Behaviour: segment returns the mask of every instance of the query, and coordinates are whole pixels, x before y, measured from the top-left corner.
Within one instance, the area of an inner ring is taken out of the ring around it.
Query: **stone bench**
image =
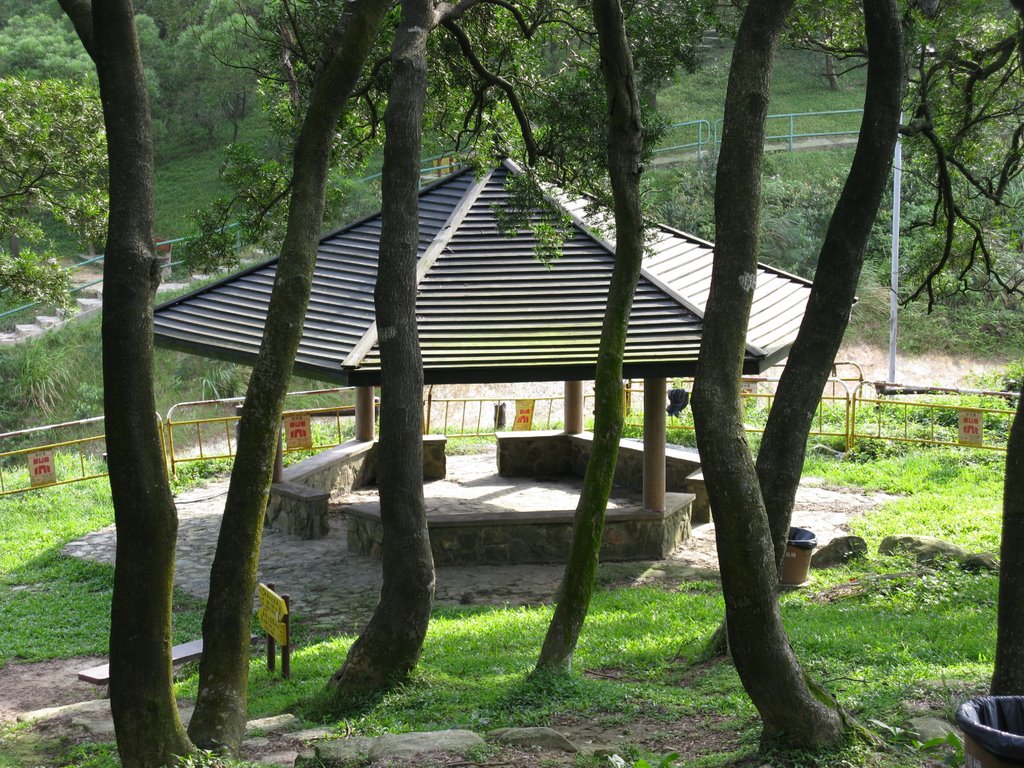
[[[534,511],[484,508],[460,512],[427,509],[427,521],[434,561],[438,565],[500,565],[538,563],[565,563],[568,557],[575,513],[574,505],[563,508]],[[667,493],[665,513],[645,511],[640,504],[607,511],[600,557],[602,561],[662,560],[689,536],[693,495],[686,493]],[[348,505],[345,510],[348,521],[348,548],[377,558],[381,556],[383,534],[378,501]]]
[[[711,514],[710,505],[702,469],[698,469],[686,477],[687,490],[693,494],[695,498],[692,509],[691,525],[711,523]]]
[[[266,512],[266,526],[305,539],[316,539],[325,537],[329,531],[328,512],[329,492],[294,482],[286,481],[272,484]]]

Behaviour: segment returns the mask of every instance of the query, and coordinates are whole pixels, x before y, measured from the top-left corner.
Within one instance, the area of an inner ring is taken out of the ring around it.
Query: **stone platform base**
[[[569,551],[575,507],[538,512],[508,509],[449,512],[428,509],[428,526],[435,565],[493,565],[565,562]],[[685,493],[668,493],[666,500],[667,511],[662,513],[644,511],[640,504],[608,510],[600,558],[605,561],[656,560],[664,558],[689,536],[691,509],[694,495]],[[378,501],[346,506],[348,518],[348,549],[380,558],[383,535]]]

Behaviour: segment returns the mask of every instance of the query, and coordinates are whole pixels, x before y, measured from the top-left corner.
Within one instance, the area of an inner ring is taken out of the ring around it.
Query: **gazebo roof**
[[[509,236],[499,225],[496,210],[507,202],[506,178],[517,169],[507,162],[481,177],[463,170],[422,189],[420,203],[417,317],[426,383],[472,383],[593,379],[607,290],[614,262],[614,250],[599,236],[591,234],[578,215],[559,258],[547,265],[535,258],[536,236],[529,227]],[[379,384],[380,364],[373,300],[381,221],[379,213],[324,237],[319,245],[311,296],[295,367],[300,374],[345,385]],[[661,228],[641,275],[629,321],[623,375],[631,378],[689,376],[695,372],[710,271],[711,245],[674,230]],[[159,345],[248,364],[255,362],[276,270],[276,258],[158,306],[155,313],[155,338]],[[804,281],[763,267],[759,272],[745,372],[756,373],[784,356],[795,335],[810,286]]]

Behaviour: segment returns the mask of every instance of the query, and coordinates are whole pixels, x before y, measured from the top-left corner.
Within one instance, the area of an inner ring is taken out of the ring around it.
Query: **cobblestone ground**
[[[380,584],[380,561],[347,550],[344,504],[376,498],[375,489],[363,489],[349,494],[332,507],[329,536],[309,542],[274,530],[265,530],[260,562],[259,581],[275,583],[278,591],[290,595],[295,616],[314,629],[358,631],[376,605]],[[494,450],[488,453],[448,457],[448,480],[429,483],[425,486],[428,509],[474,504],[529,510],[543,509],[546,501],[561,506],[576,484],[558,481],[538,486],[533,480],[501,478],[496,474]],[[444,567],[437,568],[437,600],[439,604],[460,605],[536,604],[550,601],[563,572],[562,564]],[[177,497],[180,522],[177,546],[176,585],[197,596],[205,597],[228,481],[219,480]],[[599,579],[617,584],[673,582],[718,576],[713,525],[698,526],[691,537],[664,561],[602,564]],[[849,519],[880,504],[885,496],[805,485],[799,490],[793,524],[815,531],[821,545],[847,530]],[[112,525],[65,546],[67,555],[108,563],[114,560],[115,534]]]

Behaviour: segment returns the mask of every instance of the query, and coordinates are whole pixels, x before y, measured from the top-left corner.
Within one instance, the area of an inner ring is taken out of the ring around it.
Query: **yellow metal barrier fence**
[[[6,442],[23,443],[28,436],[65,431],[73,434],[84,431],[91,434],[69,436],[61,440],[51,440],[30,446],[0,451],[0,497],[40,488],[62,485],[104,477],[108,474],[105,465],[106,436],[102,431],[98,435],[90,426],[104,421],[103,416],[79,420],[9,432],[0,434],[0,449]],[[162,446],[164,432],[163,421],[155,414]]]
[[[423,434],[442,434],[450,438],[489,437],[500,431],[515,429],[518,403],[529,409],[528,429],[539,430],[560,429],[564,423],[564,398],[560,396],[544,396],[513,398],[488,397],[476,398],[437,398],[428,393],[423,404]],[[593,413],[594,394],[585,394],[583,403],[584,413]]]
[[[1014,393],[963,390],[942,394],[878,394],[873,383],[864,381],[855,391],[852,398],[852,412],[849,443],[852,447],[858,440],[880,440],[924,445],[965,447],[989,450],[1004,451],[1015,412],[1011,407],[996,407],[1018,395]],[[973,398],[976,404],[965,404],[965,398]]]
[[[176,404],[169,409],[166,418],[167,450],[172,475],[180,463],[233,458],[236,450],[236,428],[240,417],[237,409],[243,404],[243,397],[213,400],[195,401]],[[289,439],[283,443],[284,452],[313,451],[326,449],[341,444],[354,435],[354,425],[350,422],[355,412],[354,397],[355,389],[351,387],[304,391],[288,393],[286,403],[293,401],[291,406],[282,414],[282,422],[291,424]],[[339,403],[326,405],[314,402],[305,407],[299,407],[295,400],[306,398],[316,401],[337,396]],[[206,412],[211,415],[179,418],[180,412],[189,410]],[[299,439],[299,432],[306,432],[304,439]]]

